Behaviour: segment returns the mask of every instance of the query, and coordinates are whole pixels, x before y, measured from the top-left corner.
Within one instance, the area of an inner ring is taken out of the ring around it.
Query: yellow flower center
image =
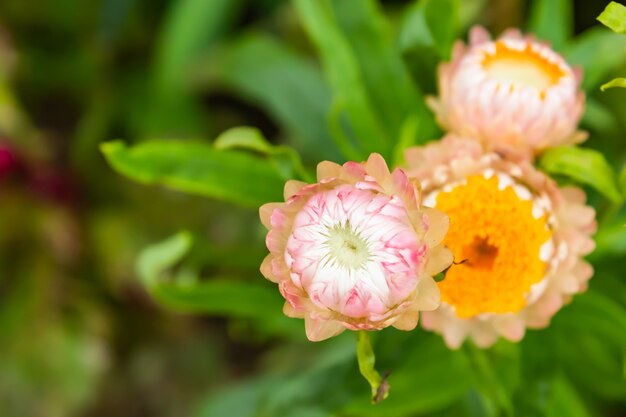
[[[557,84],[560,78],[566,75],[563,69],[556,63],[552,62],[532,48],[531,44],[528,42],[523,50],[514,49],[509,46],[503,41],[496,41],[495,53],[486,53],[482,63],[483,67],[486,72],[488,77],[497,81],[508,83],[512,85],[519,84],[533,87],[543,92],[553,85]]]
[[[546,215],[536,218],[533,214],[533,201],[520,198],[512,186],[500,187],[497,175],[486,179],[483,175],[475,175],[467,178],[466,184],[459,185],[448,191],[442,191],[436,197],[436,207],[450,215],[450,228],[444,242],[452,251],[457,264],[450,267],[443,281],[439,282],[442,301],[454,306],[458,317],[469,318],[482,313],[514,313],[526,306],[526,297],[532,286],[544,279],[546,264],[540,257],[541,247],[549,241],[551,235],[546,226],[547,219]]]

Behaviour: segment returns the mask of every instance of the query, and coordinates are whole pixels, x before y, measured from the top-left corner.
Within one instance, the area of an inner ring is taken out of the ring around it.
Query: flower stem
[[[357,332],[357,356],[359,369],[364,378],[367,380],[371,387],[372,404],[378,403],[387,398],[390,386],[387,381],[387,375],[381,376],[375,368],[375,355],[372,348],[369,333],[361,330]]]

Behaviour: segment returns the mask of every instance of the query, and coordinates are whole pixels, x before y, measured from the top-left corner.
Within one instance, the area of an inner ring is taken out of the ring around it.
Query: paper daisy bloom
[[[268,203],[260,208],[261,221],[269,230],[265,241],[270,252],[262,264],[261,272],[268,279],[276,283],[285,299],[284,312],[291,317],[304,318],[307,337],[314,342],[328,338],[346,330],[377,330],[392,325],[401,330],[412,330],[417,324],[419,311],[435,309],[439,304],[439,290],[432,276],[450,265],[453,255],[440,244],[448,227],[448,218],[438,210],[421,207],[419,191],[400,168],[390,173],[381,155],[372,154],[366,163],[348,162],[342,166],[326,161],[317,166],[318,183],[312,184],[290,181],[285,184],[285,203]]]
[[[489,149],[525,156],[540,152],[547,147],[580,142],[586,139],[587,134],[576,129],[584,110],[585,104],[585,94],[580,90],[581,72],[573,70],[560,55],[555,52],[545,43],[539,42],[530,36],[523,37],[518,30],[510,29],[494,42],[482,27],[476,27],[471,30],[469,47],[458,41],[454,48],[451,62],[441,64],[439,68],[439,98],[430,97],[428,103],[435,113],[440,124],[447,130],[463,136],[479,140]]]
[[[503,159],[498,153],[485,153],[478,142],[449,135],[439,142],[422,147],[407,150],[408,176],[422,182],[425,205],[444,211],[450,217],[450,228],[443,242],[453,251],[455,263],[446,271],[444,279],[438,283],[441,293],[441,307],[435,311],[423,314],[422,327],[441,333],[449,347],[457,349],[468,336],[480,347],[489,347],[501,336],[512,341],[521,341],[526,329],[547,327],[552,316],[576,293],[584,291],[593,272],[591,266],[581,258],[595,248],[590,236],[595,230],[595,210],[585,204],[585,192],[575,187],[559,188],[553,180],[537,170],[527,161],[515,162]]]

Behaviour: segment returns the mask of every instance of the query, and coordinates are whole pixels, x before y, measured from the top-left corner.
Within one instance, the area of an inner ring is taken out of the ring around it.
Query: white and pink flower
[[[260,208],[261,221],[269,230],[266,241],[270,253],[260,268],[266,278],[277,283],[286,301],[283,312],[291,317],[304,318],[307,337],[313,341],[329,338],[346,330],[377,330],[391,325],[404,330],[413,329],[417,324],[419,311],[435,309],[439,304],[439,292],[432,276],[450,265],[451,253],[440,244],[448,227],[447,217],[437,210],[421,207],[418,187],[398,168],[391,174],[381,155],[372,154],[366,163],[348,162],[342,166],[329,162],[320,163],[317,170],[318,182],[312,185],[290,180],[285,186],[285,203],[268,203]]]
[[[540,152],[548,147],[585,141],[587,134],[576,129],[584,111],[586,95],[580,90],[581,72],[570,67],[565,60],[545,43],[536,41],[532,36],[524,36],[516,29],[507,30],[501,37],[494,41],[482,27],[476,27],[470,32],[469,47],[460,41],[455,45],[451,62],[441,64],[439,68],[439,98],[429,97],[429,105],[434,110],[441,125],[450,132],[481,141],[487,149],[527,157]]]

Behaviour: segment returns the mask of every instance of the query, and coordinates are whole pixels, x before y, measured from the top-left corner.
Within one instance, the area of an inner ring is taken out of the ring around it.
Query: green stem
[[[389,385],[386,379],[386,376],[381,376],[375,368],[375,355],[372,348],[369,333],[366,331],[357,331],[357,358],[360,372],[370,385],[371,387],[371,391],[372,403],[378,403],[387,398],[389,390]]]

